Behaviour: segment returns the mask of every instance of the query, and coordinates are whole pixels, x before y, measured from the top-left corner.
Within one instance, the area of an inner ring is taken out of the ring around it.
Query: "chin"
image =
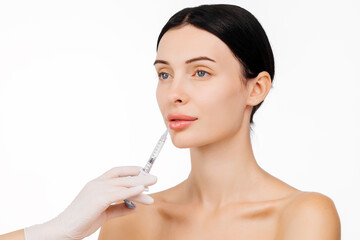
[[[173,145],[177,148],[181,149],[190,148],[194,148],[204,146],[201,144],[197,144],[199,145],[195,144],[188,143],[180,144],[176,143],[176,145],[173,141]]]
[[[184,148],[189,148],[200,147],[208,144],[212,142],[207,141],[210,140],[203,137],[207,137],[206,136],[199,134],[192,135],[186,136],[186,133],[184,132],[177,132],[169,134],[171,135],[171,140],[174,146],[181,149]],[[202,138],[197,137],[195,136],[202,136]]]
[[[194,141],[192,140],[190,140],[186,138],[182,138],[178,136],[171,136],[172,141],[173,145],[177,148],[189,148],[194,147]]]
[[[198,131],[179,131],[169,130],[175,132],[170,132],[171,139],[174,146],[178,148],[198,148],[212,145],[223,141],[229,138],[231,138],[239,132],[240,128],[232,129],[222,129],[211,129],[201,132],[199,128]]]

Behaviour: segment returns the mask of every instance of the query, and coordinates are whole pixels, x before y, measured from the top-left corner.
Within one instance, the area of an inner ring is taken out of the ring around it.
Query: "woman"
[[[277,239],[340,239],[340,221],[335,205],[330,198],[320,193],[301,191],[289,185],[266,172],[257,163],[251,147],[250,134],[254,114],[260,106],[271,89],[274,76],[274,59],[269,41],[261,25],[253,15],[241,7],[224,4],[215,4],[183,9],[171,17],[160,33],[157,43],[157,56],[154,63],[159,79],[156,93],[158,104],[166,126],[170,127],[170,133],[173,144],[179,148],[190,148],[191,172],[186,180],[167,190],[149,195],[156,200],[153,205],[140,206],[133,214],[107,221],[101,228],[99,240],[132,239]],[[186,114],[189,121],[172,121],[176,119],[184,119]]]

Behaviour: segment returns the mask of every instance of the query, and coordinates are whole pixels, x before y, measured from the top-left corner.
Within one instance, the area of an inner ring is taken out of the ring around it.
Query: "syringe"
[[[142,175],[146,175],[149,174],[150,171],[163,146],[166,140],[167,135],[169,131],[168,127],[167,130],[165,132],[158,141],[150,157],[145,166],[145,167],[140,170],[140,174],[138,176]],[[124,201],[126,206],[129,208],[135,208],[135,205],[129,200],[125,199]],[[149,188],[147,187],[146,186],[144,191],[149,191]]]

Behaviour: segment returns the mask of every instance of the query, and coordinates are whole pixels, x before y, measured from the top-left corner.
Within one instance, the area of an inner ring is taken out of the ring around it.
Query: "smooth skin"
[[[5,234],[0,236],[0,240],[25,240],[25,236],[24,231],[23,229],[19,229],[21,230],[17,230],[10,233]]]
[[[218,239],[325,240],[340,240],[340,220],[334,202],[328,197],[320,193],[300,191],[266,172],[257,163],[253,153],[250,139],[249,122],[252,107],[264,100],[271,88],[271,79],[269,74],[264,71],[244,85],[242,67],[225,43],[211,33],[190,25],[186,25],[166,32],[160,42],[156,59],[164,61],[154,64],[159,77],[156,95],[158,103],[165,125],[168,126],[167,113],[179,113],[193,116],[199,119],[183,130],[170,130],[171,141],[177,148],[190,148],[191,171],[187,179],[172,188],[150,195],[156,201],[151,205],[138,204],[138,208],[132,214],[107,221],[101,229],[99,240],[133,239],[162,240],[192,239],[201,240]],[[187,60],[205,56],[216,61],[203,60],[186,63]]]

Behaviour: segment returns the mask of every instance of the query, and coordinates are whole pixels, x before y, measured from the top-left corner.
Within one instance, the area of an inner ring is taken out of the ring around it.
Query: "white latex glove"
[[[97,178],[87,183],[85,186],[73,201],[63,212],[53,219],[44,223],[31,226],[24,229],[26,240],[80,240],[96,232],[107,220],[129,214],[137,209],[131,209],[127,207],[123,201],[125,199],[146,204],[152,204],[155,200],[146,194],[142,194],[146,186],[152,185],[157,182],[157,177],[151,174],[138,176],[142,167],[136,166],[123,166],[113,168]]]

